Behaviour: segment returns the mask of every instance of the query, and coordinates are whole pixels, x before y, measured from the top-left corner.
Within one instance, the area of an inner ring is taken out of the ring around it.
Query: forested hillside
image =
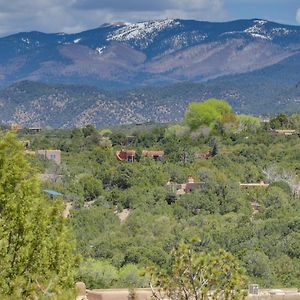
[[[36,126],[49,126],[54,128],[81,127],[91,124],[98,127],[126,124],[143,123],[151,121],[158,123],[177,122],[182,120],[186,107],[191,101],[202,101],[210,97],[216,97],[227,100],[232,106],[236,112],[259,115],[269,115],[283,111],[287,113],[300,112],[300,97],[299,56],[296,55],[279,64],[257,71],[222,77],[206,82],[201,83],[187,82],[164,86],[153,86],[136,89],[120,91],[105,91],[91,86],[71,85],[50,85],[42,83],[29,81],[22,81],[0,91],[0,118],[5,124],[17,123],[27,127]]]
[[[221,248],[231,252],[245,269],[250,282],[266,287],[299,287],[300,229],[300,211],[299,192],[300,170],[300,116],[280,114],[263,124],[255,117],[235,114],[226,102],[211,99],[207,102],[190,104],[183,122],[178,124],[121,126],[108,129],[97,129],[90,125],[80,129],[44,130],[39,133],[17,132],[18,139],[31,141],[28,150],[47,149],[60,149],[62,153],[62,163],[58,165],[51,161],[30,156],[31,163],[43,174],[43,188],[57,191],[63,194],[63,199],[71,208],[68,221],[73,228],[77,242],[77,248],[83,259],[76,278],[85,282],[89,288],[123,287],[139,287],[148,286],[148,279],[145,270],[150,266],[168,270],[171,250],[182,241],[189,243],[194,240],[194,251],[216,251]],[[180,190],[177,186],[194,181],[191,190]],[[120,152],[135,154],[134,159],[120,159]]]

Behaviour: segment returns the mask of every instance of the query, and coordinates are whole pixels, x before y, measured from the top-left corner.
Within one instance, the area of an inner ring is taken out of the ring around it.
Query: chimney
[[[190,174],[188,177],[188,183],[194,183],[194,180],[192,176]]]

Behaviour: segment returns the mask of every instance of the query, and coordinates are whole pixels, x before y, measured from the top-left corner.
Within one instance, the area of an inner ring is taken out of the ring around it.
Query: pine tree
[[[63,203],[54,202],[48,203],[43,196],[35,172],[28,163],[22,146],[12,134],[7,134],[0,142],[0,266],[0,293],[4,295],[11,295],[16,299],[31,297],[48,296],[73,285],[74,268],[76,261],[76,256],[74,252],[74,245],[62,215]]]
[[[174,300],[188,300],[213,299],[236,300],[245,298],[245,292],[242,290],[246,285],[247,280],[244,274],[245,271],[240,267],[238,261],[229,253],[223,250],[207,253],[204,252],[196,253],[193,249],[192,245],[181,243],[178,248],[173,250],[172,255],[172,260],[168,270],[156,269],[154,268],[149,270],[151,278],[150,285],[154,299],[159,300],[167,299]]]
[[[216,156],[218,153],[218,146],[216,138],[215,140],[214,138],[211,142],[211,150],[210,152],[212,157]]]

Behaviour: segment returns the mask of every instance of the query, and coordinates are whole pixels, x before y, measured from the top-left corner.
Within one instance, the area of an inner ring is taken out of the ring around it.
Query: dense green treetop
[[[11,134],[7,134],[0,142],[0,260],[1,264],[0,291],[1,295],[10,295],[15,299],[49,296],[55,296],[65,289],[71,288],[74,281],[74,268],[76,260],[74,249],[74,242],[62,216],[62,203],[57,202],[47,203],[42,194],[34,169],[30,167],[25,156],[22,145]]]
[[[210,127],[214,126],[216,122],[226,115],[231,113],[232,109],[230,105],[225,101],[212,98],[202,102],[193,102],[189,104],[187,111],[185,115],[185,121],[193,131],[203,125],[209,126]]]

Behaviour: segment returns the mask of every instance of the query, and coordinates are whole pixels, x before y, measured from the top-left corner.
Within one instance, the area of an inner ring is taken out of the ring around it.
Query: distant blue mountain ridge
[[[164,19],[137,23],[133,24],[125,23],[104,24],[98,28],[74,34],[57,33],[53,34],[48,34],[35,31],[14,34],[0,39],[0,71],[1,85],[5,86],[20,80],[34,80],[52,83],[80,83],[92,85],[107,89],[112,88],[128,88],[149,85],[178,83],[184,81],[203,81],[225,75],[244,73],[273,65],[300,52],[300,26],[284,25],[258,19],[233,21],[217,23],[175,19]]]

